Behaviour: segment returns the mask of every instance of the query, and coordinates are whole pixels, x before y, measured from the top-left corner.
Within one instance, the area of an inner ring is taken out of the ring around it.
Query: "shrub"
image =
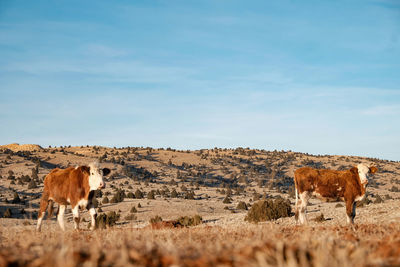
[[[107,196],[105,196],[102,200],[102,204],[106,204],[109,203],[109,200]]]
[[[374,202],[375,204],[379,203],[383,203],[385,201],[379,196],[381,195],[376,195],[375,198]]]
[[[149,220],[149,221],[151,224],[159,222],[162,222],[163,221],[161,217],[157,215],[157,216],[154,217]]]
[[[149,191],[147,195],[147,199],[155,199],[155,194],[154,190],[150,190],[152,191]]]
[[[268,200],[262,200],[255,203],[248,212],[247,216],[245,218],[246,221],[253,222],[257,223],[257,222],[269,220],[275,220],[282,217],[286,217],[290,216],[291,212],[290,200],[278,199],[274,200],[270,199]]]
[[[394,192],[399,192],[400,191],[398,187],[396,186],[392,186],[391,190],[390,188],[389,191]]]
[[[343,207],[343,204],[341,203],[337,203],[335,206],[335,208],[338,208]]]
[[[196,215],[192,217],[187,216],[183,216],[177,219],[177,221],[183,226],[187,226],[185,227],[191,226],[195,226],[201,224],[202,224],[202,217],[200,215]]]
[[[106,214],[106,213],[99,214],[96,219],[96,227],[99,228],[105,229],[106,228],[114,226],[119,219],[120,217],[121,216],[114,211],[111,211]]]
[[[386,199],[384,200],[390,200],[394,198],[388,194],[386,194],[384,198]]]
[[[248,210],[248,208],[245,202],[244,201],[240,201],[237,206],[236,208],[239,209],[244,210]]]
[[[194,197],[195,195],[193,191],[187,191],[185,194],[184,198],[187,199],[193,199],[191,200],[196,199]]]
[[[135,195],[131,192],[130,192],[127,194],[127,198],[133,198],[131,199],[135,198]]]
[[[143,194],[138,188],[135,192],[135,198],[138,199],[142,199],[143,198]]]
[[[171,198],[177,198],[178,197],[178,193],[177,193],[176,189],[173,189],[171,193]]]
[[[229,197],[227,195],[223,201],[224,204],[228,204],[232,203],[232,199]]]
[[[135,206],[133,206],[130,211],[130,213],[137,213],[137,210]]]
[[[13,204],[17,204],[21,203],[21,200],[17,192],[14,192],[13,200],[10,202]]]
[[[110,201],[110,203],[116,203],[121,202],[123,201],[125,197],[125,193],[124,190],[118,189],[116,193],[115,193],[113,197]]]
[[[357,201],[357,205],[356,203],[357,207],[365,207],[363,206],[368,205],[372,202],[368,197],[368,195],[366,195],[364,199],[358,202]]]
[[[126,216],[125,219],[126,220],[136,220],[137,218],[138,217],[134,214],[130,214]]]
[[[32,189],[37,188],[37,184],[36,183],[34,180],[31,180],[28,185],[28,189]]]
[[[3,214],[3,218],[11,218],[12,216],[12,212],[10,208],[7,208]]]
[[[322,212],[321,214],[313,219],[314,221],[319,222],[323,222],[327,220],[325,218]]]
[[[138,203],[137,207],[140,208],[142,207],[140,203]]]

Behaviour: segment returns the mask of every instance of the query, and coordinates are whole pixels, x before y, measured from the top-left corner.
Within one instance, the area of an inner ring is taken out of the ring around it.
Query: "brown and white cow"
[[[356,202],[365,199],[366,187],[368,183],[368,176],[377,172],[377,168],[373,166],[368,166],[364,164],[358,164],[357,167],[354,167],[349,170],[342,171],[325,169],[315,169],[308,167],[304,167],[296,170],[294,174],[296,200],[295,217],[297,222],[300,217],[300,222],[303,224],[307,223],[306,214],[306,210],[309,199],[313,196],[325,201],[335,201],[344,200],[346,205],[347,223],[353,224],[355,215]]]
[[[64,213],[67,205],[71,204],[74,221],[74,228],[79,230],[79,224],[80,220],[79,213],[79,208],[87,208],[91,216],[91,230],[95,229],[95,224],[96,212],[92,200],[95,190],[106,187],[103,178],[110,173],[110,169],[106,168],[100,169],[99,163],[95,162],[86,166],[72,167],[65,169],[54,169],[47,175],[44,181],[44,189],[40,203],[40,210],[38,215],[37,230],[40,231],[42,222],[46,210],[49,205],[49,217],[51,216],[54,202],[59,203],[59,209],[57,217],[58,222],[62,230],[65,230],[64,221]]]

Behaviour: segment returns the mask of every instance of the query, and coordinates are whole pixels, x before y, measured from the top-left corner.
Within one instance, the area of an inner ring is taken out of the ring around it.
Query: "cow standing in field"
[[[91,230],[95,229],[95,224],[96,212],[91,200],[94,196],[95,190],[106,187],[103,178],[110,173],[110,169],[106,168],[100,169],[98,162],[89,164],[89,166],[72,167],[65,169],[54,169],[47,175],[44,181],[44,189],[40,203],[40,210],[38,215],[37,230],[40,231],[42,222],[46,210],[49,205],[49,218],[52,214],[53,210],[53,203],[56,202],[59,204],[59,209],[57,217],[58,222],[62,230],[65,230],[64,221],[64,213],[67,205],[71,204],[74,221],[74,228],[79,230],[79,224],[80,220],[79,213],[79,208],[87,208],[91,216]]]
[[[307,223],[306,214],[306,210],[309,199],[313,196],[315,196],[324,201],[335,201],[344,200],[346,205],[347,223],[353,224],[355,215],[356,202],[364,199],[368,182],[368,176],[377,172],[377,168],[373,166],[368,166],[364,164],[358,164],[357,167],[354,167],[349,170],[341,171],[325,169],[315,169],[308,167],[304,167],[296,170],[294,174],[296,200],[295,217],[297,222],[300,217],[300,222],[303,224]]]

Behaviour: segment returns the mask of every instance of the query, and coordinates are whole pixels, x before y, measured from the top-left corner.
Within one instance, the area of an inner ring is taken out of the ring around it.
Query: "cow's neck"
[[[87,175],[83,176],[82,185],[82,189],[83,187],[84,194],[86,198],[88,197],[91,190],[90,191],[89,180],[89,176],[85,176]]]

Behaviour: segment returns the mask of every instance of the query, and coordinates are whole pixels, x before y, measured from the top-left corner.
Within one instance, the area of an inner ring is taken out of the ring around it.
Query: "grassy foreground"
[[[354,229],[342,226],[327,226],[307,227],[299,226],[289,227],[268,223],[258,225],[250,224],[244,227],[236,228],[231,226],[227,228],[207,226],[173,229],[168,228],[154,230],[150,228],[139,229],[133,228],[112,228],[104,230],[88,231],[67,231],[63,233],[58,230],[46,230],[41,233],[34,232],[31,228],[17,227],[6,229],[0,229],[0,266],[141,266],[341,266],[379,266],[400,265],[400,223],[373,225],[374,224],[359,225]]]

